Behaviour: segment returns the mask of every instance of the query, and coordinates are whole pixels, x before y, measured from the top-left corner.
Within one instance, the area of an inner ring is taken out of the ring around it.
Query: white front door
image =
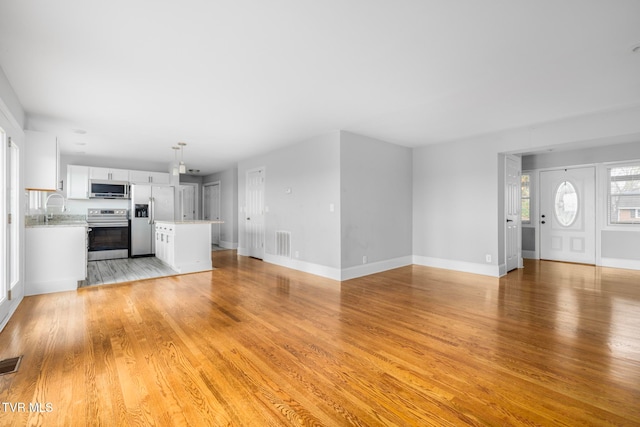
[[[265,177],[265,172],[264,168],[258,168],[247,172],[246,187],[245,233],[248,255],[260,259],[264,259],[264,199]]]
[[[543,171],[540,175],[540,259],[591,264],[595,264],[595,170],[593,166],[580,168]]]
[[[203,216],[205,220],[220,220],[220,183],[217,182],[212,184],[205,184],[203,191]],[[220,224],[211,224],[211,238],[212,244],[219,245],[220,243]]]
[[[505,205],[506,229],[505,233],[506,272],[516,269],[520,266],[521,252],[520,212],[521,210],[521,166],[520,159],[508,156],[505,159]]]

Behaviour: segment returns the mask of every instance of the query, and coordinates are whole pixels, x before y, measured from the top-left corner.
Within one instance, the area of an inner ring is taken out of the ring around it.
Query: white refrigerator
[[[174,186],[157,186],[141,184],[135,184],[131,186],[131,228],[131,256],[138,256],[151,255],[155,254],[155,220],[174,221]]]

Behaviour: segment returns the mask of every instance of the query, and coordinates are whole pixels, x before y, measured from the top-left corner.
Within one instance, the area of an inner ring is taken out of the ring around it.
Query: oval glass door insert
[[[558,186],[555,198],[555,214],[556,218],[561,225],[567,227],[573,224],[577,217],[578,211],[578,195],[574,186],[570,182],[566,181]]]

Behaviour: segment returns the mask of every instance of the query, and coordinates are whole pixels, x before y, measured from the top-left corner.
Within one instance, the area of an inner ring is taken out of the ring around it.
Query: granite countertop
[[[50,221],[47,223],[43,222],[39,223],[30,223],[25,225],[26,228],[33,228],[56,227],[87,227],[88,225],[86,221]]]
[[[44,220],[44,215],[29,215],[25,217],[25,227],[29,228],[50,227],[87,227],[86,217],[83,215],[54,215],[53,218],[47,221]]]
[[[154,221],[157,223],[171,224],[175,225],[194,224],[220,224],[224,223],[224,221],[218,220],[181,220],[177,221],[159,220]]]

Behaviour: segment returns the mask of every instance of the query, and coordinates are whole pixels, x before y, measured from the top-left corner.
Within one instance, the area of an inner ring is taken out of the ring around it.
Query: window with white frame
[[[521,176],[521,223],[525,224],[529,224],[531,221],[530,214],[531,204],[530,200],[531,194],[531,175],[527,173],[523,173]]]
[[[608,204],[609,224],[640,224],[640,163],[633,165],[629,165],[610,167],[608,170]]]

